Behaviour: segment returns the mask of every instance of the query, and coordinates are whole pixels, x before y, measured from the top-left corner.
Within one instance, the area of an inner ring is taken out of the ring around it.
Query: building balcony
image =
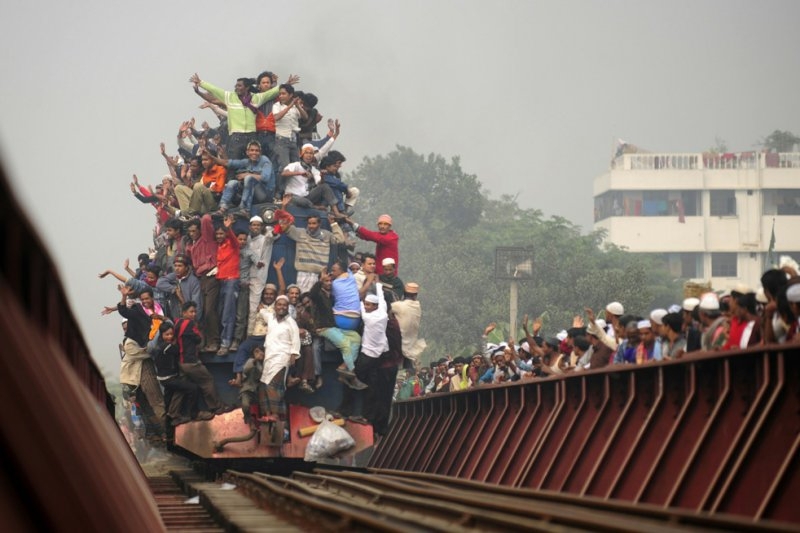
[[[632,216],[614,216],[602,220],[594,224],[594,229],[605,229],[607,233],[606,240],[618,246],[624,247],[633,252],[651,253],[674,252],[696,252],[719,251],[723,252],[744,251],[758,251],[762,246],[760,242],[749,242],[745,243],[741,241],[739,216],[717,217],[686,216],[683,223],[675,216],[650,217]],[[767,249],[769,232],[763,247]]]
[[[788,168],[800,168],[800,153],[759,153],[751,151],[736,153],[674,153],[622,154],[613,161],[612,170],[701,170],[705,169],[722,170],[745,169]]]
[[[703,190],[726,189],[747,190],[766,189],[800,189],[800,153],[766,153],[744,152],[736,154],[687,153],[683,154],[624,154],[615,159],[609,172],[597,177],[593,182],[594,197],[610,190]]]

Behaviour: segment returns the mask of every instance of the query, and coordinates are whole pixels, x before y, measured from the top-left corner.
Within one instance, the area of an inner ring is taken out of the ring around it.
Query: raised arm
[[[205,153],[217,164],[226,168],[227,168],[230,162],[230,160],[220,157],[214,154],[209,150],[208,149]]]
[[[542,324],[541,318],[535,319],[533,323],[533,335],[529,330],[528,323],[529,325],[529,318],[526,313],[523,318],[523,330],[525,333],[531,354],[541,357],[544,353],[542,349],[535,342],[534,338],[538,333],[541,328]]]
[[[330,222],[331,230],[332,242],[337,244],[341,244],[345,242],[345,237],[343,232],[341,228],[337,222],[334,221]],[[332,220],[333,215],[329,214],[329,220]]]
[[[281,258],[274,262],[273,263],[273,267],[275,271],[278,284],[278,295],[286,295],[286,286],[285,279],[282,272],[282,268],[285,262],[285,258],[281,256]]]
[[[177,168],[177,163],[170,157],[166,153],[165,143],[161,141],[160,146],[160,152],[162,156],[165,160],[167,166],[172,177],[177,180],[178,179]]]
[[[616,339],[610,338],[605,331],[596,324],[595,315],[592,309],[588,307],[584,309],[587,317],[587,332],[598,337],[601,342],[613,350],[618,350],[618,345]]]
[[[274,118],[276,122],[280,120],[288,113],[291,108],[296,106],[296,102],[293,98],[278,114],[274,114],[273,110]],[[265,93],[259,93],[262,94],[267,94]]]
[[[197,88],[201,87],[221,102],[225,102],[225,91],[222,89],[212,84],[202,80],[196,72],[190,77],[189,82],[193,84],[195,92],[203,98],[209,101]]]
[[[377,273],[372,273],[366,275],[364,282],[359,290],[359,298],[363,301],[369,289],[377,282],[378,278]]]
[[[111,270],[106,270],[97,275],[101,280],[109,275],[111,275],[123,283],[126,283],[129,279],[116,272]]]

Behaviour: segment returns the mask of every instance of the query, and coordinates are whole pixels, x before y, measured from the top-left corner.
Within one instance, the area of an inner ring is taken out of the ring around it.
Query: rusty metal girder
[[[560,492],[635,503],[800,523],[800,506],[795,505],[792,496],[800,493],[800,346],[770,346],[746,351],[695,355],[686,359],[638,366],[627,365],[538,380],[484,387],[447,394],[439,394],[395,403],[392,428],[371,458],[370,467],[435,474],[514,487]]]

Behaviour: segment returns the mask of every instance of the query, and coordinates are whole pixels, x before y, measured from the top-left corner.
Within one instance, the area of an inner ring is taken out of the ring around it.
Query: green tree
[[[800,137],[799,137],[788,131],[775,130],[761,141],[761,145],[769,150],[781,153],[790,152],[794,151],[795,145],[800,144]]]
[[[519,321],[524,314],[543,317],[543,335],[550,336],[571,325],[572,317],[588,305],[597,308],[618,299],[632,312],[644,314],[651,309],[655,295],[673,294],[672,302],[679,300],[680,288],[657,261],[648,256],[630,253],[613,246],[603,246],[603,232],[583,234],[581,228],[563,217],[544,218],[540,209],[522,209],[513,195],[492,199],[481,188],[477,178],[462,171],[457,157],[448,162],[438,155],[420,156],[408,148],[398,147],[396,151],[384,156],[366,159],[346,181],[361,188],[365,200],[356,219],[370,225],[383,211],[391,214],[400,237],[400,278],[420,283],[423,318],[421,334],[429,344],[422,360],[429,361],[448,354],[465,356],[479,346],[481,332],[489,322],[497,322],[504,334],[508,334],[509,282],[493,279],[496,246],[532,246],[534,253],[534,275],[532,280],[519,283]],[[372,243],[359,243],[358,250],[373,250]]]
[[[399,224],[412,223],[423,226],[432,241],[437,242],[453,234],[462,233],[477,224],[481,217],[484,200],[477,177],[463,172],[457,157],[448,162],[440,155],[430,154],[426,157],[415,153],[409,148],[400,146],[388,155],[365,159],[352,176],[348,176],[349,183],[366,191],[381,191],[381,194],[366,194],[359,205],[359,217],[368,221],[374,220],[382,213],[390,213]]]

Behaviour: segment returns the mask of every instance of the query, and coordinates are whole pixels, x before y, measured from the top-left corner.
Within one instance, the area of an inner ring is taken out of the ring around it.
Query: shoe
[[[173,427],[193,421],[192,420],[192,419],[188,417],[181,417],[173,419],[172,419],[171,423]]]
[[[362,390],[368,388],[368,385],[367,385],[359,380],[355,377],[353,377],[351,381],[348,384],[348,386],[355,390]]]
[[[213,419],[215,416],[215,414],[211,412],[207,411],[199,411],[196,416],[195,419],[199,421],[207,421]]]
[[[355,377],[355,376],[354,372],[350,370],[345,367],[338,367],[336,372],[343,376],[348,378]]]
[[[217,352],[220,348],[218,344],[212,344],[205,346],[205,348],[201,351],[210,352]]]
[[[230,353],[231,352],[235,352],[238,351],[240,344],[238,341],[234,340],[231,344],[229,348]]]
[[[216,353],[216,355],[221,357],[227,355],[230,349],[228,346],[227,346],[222,345]]]

